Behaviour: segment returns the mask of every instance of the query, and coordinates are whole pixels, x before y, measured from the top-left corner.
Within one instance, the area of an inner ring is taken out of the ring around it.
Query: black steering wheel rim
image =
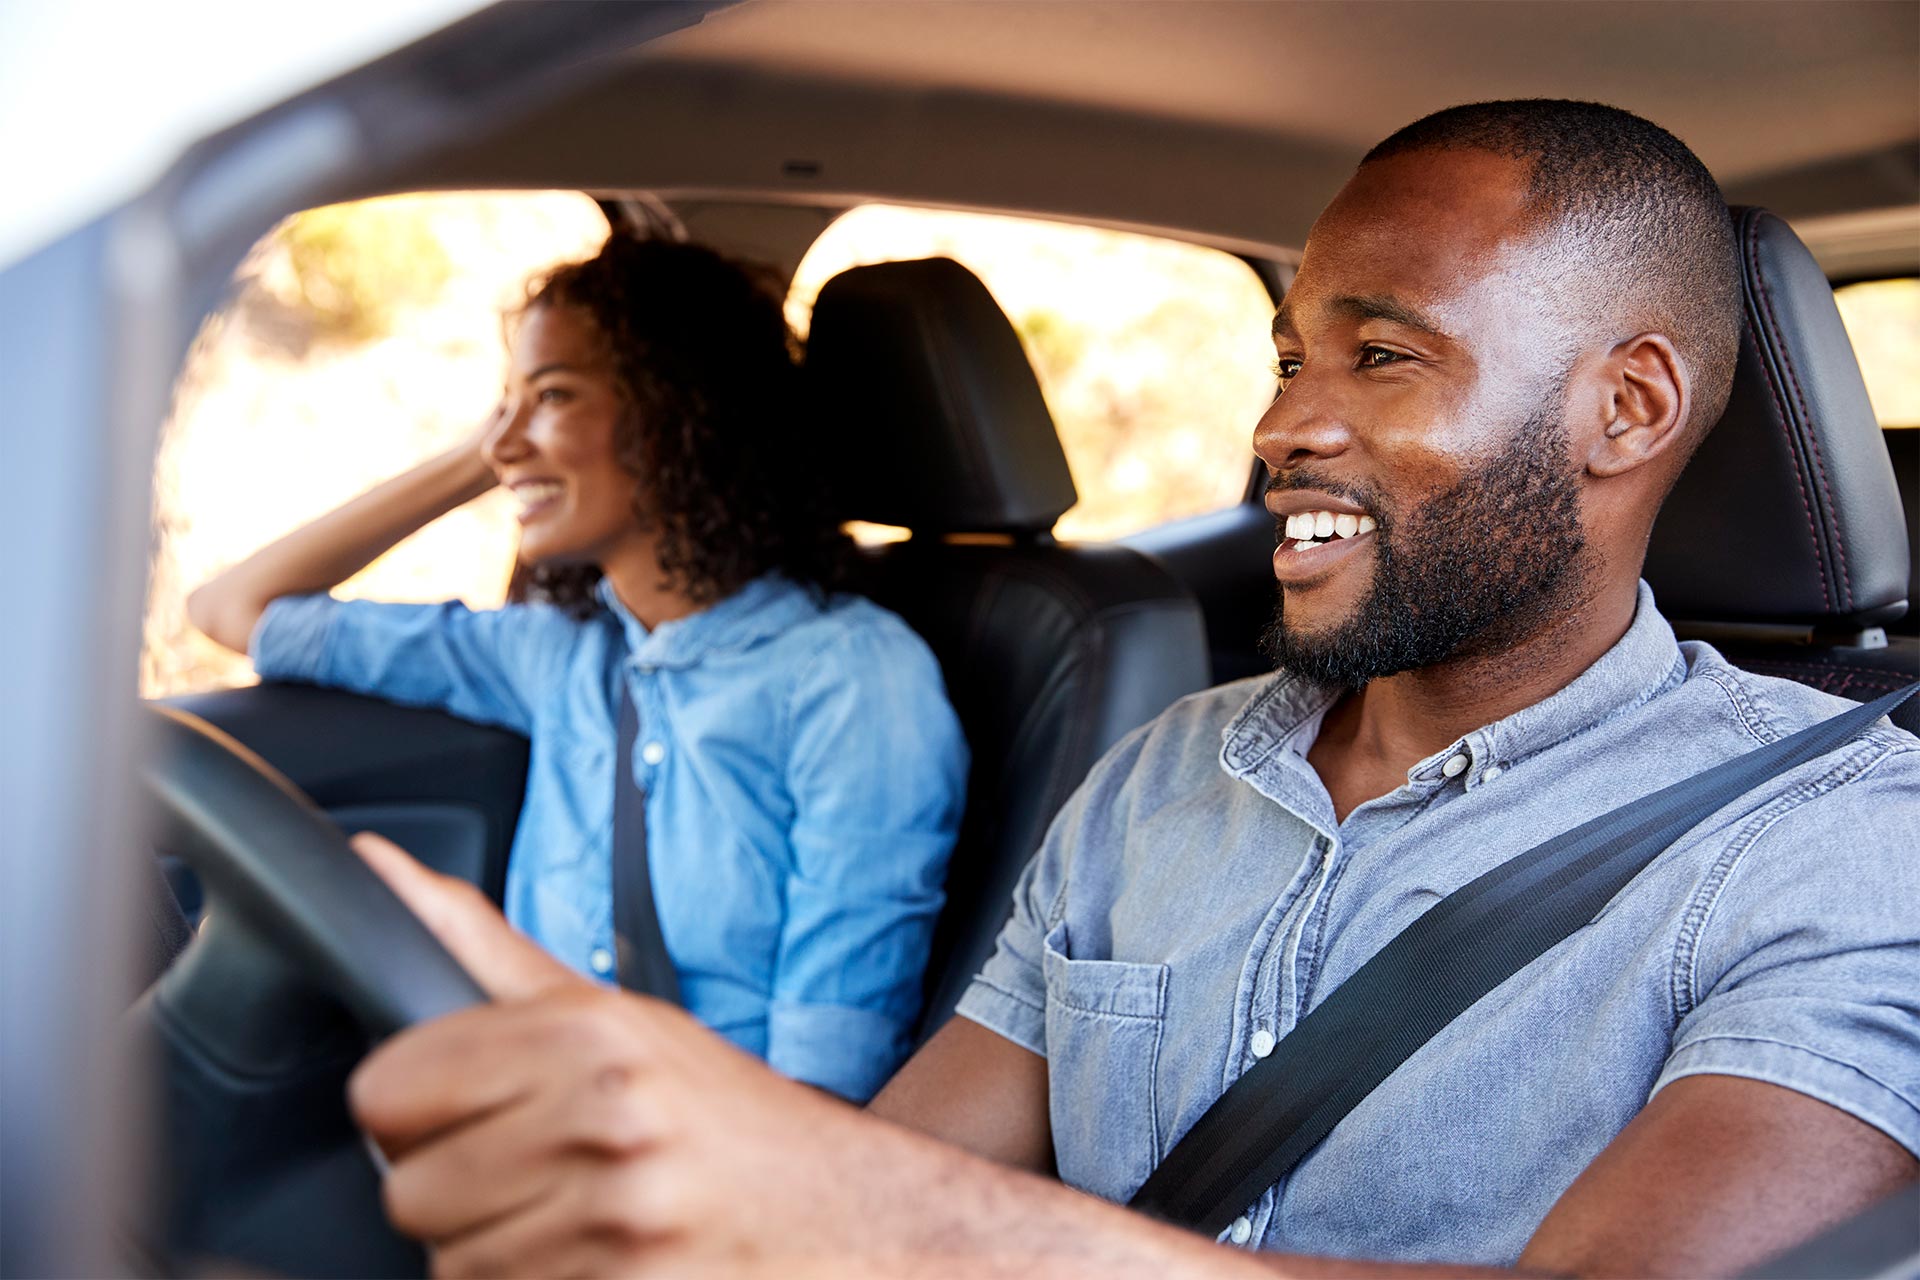
[[[149,742],[144,779],[154,812],[154,843],[183,860],[200,877],[214,912],[231,914],[256,937],[270,941],[304,978],[345,1006],[373,1039],[487,1000],[483,989],[348,845],[345,835],[291,782],[242,744],[203,720],[173,707],[148,707]]]
[[[298,788],[250,750],[200,718],[172,707],[149,706],[144,773],[154,847],[180,858],[200,876],[209,906],[199,934],[129,1012],[127,1026],[136,1053],[156,1067],[150,1193],[123,1238],[164,1270],[194,1272],[208,1258],[288,1276],[424,1275],[425,1255],[385,1222],[378,1173],[346,1108],[347,1075],[371,1043],[414,1024],[485,1001],[483,990],[347,843],[345,835]]]

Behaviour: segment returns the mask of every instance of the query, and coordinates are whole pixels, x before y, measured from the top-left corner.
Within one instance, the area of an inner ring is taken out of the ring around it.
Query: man
[[[1384,1274],[1403,1262],[1410,1273],[1723,1273],[1790,1245],[1916,1176],[1920,1134],[1920,871],[1908,855],[1920,797],[1920,742],[1884,724],[1748,796],[1685,835],[1583,929],[1476,1004],[1404,1065],[1215,1244],[1114,1208],[1214,1100],[1375,951],[1452,889],[1560,830],[1831,714],[1835,699],[1737,671],[1706,647],[1679,647],[1637,576],[1658,505],[1727,398],[1738,334],[1732,228],[1711,177],[1677,140],[1634,116],[1591,104],[1527,102],[1460,108],[1420,121],[1377,147],[1318,222],[1273,331],[1282,389],[1254,434],[1283,536],[1273,561],[1282,601],[1271,639],[1280,675],[1190,697],[1114,748],[1065,808],[1023,880],[997,952],[948,1024],[861,1115],[772,1078],[665,1007],[578,984],[512,936],[476,898],[373,840],[362,851],[500,999],[389,1043],[356,1076],[355,1113],[392,1158],[388,1208],[448,1274],[735,1271],[789,1274]]]

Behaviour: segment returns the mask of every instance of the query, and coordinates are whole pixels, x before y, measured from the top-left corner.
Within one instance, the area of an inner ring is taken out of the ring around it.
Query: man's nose
[[[1309,380],[1304,372],[1291,380],[1285,391],[1275,397],[1256,425],[1253,438],[1254,452],[1272,473],[1282,472],[1310,462],[1330,459],[1345,451],[1352,442],[1347,419],[1337,399]]]

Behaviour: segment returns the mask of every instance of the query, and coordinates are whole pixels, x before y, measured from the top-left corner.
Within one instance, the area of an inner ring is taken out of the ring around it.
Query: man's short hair
[[[1586,289],[1573,302],[1589,313],[1618,319],[1636,330],[1665,332],[1696,374],[1695,403],[1687,428],[1688,446],[1697,443],[1725,409],[1740,339],[1740,271],[1731,216],[1717,184],[1700,160],[1674,135],[1639,116],[1599,103],[1549,99],[1524,99],[1462,105],[1436,112],[1401,129],[1370,150],[1361,165],[1416,150],[1474,149],[1522,161],[1530,166],[1529,200],[1541,222],[1586,261]]]

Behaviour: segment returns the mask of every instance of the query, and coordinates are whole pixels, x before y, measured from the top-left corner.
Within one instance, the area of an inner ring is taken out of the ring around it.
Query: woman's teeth
[[[1348,538],[1373,531],[1377,526],[1375,518],[1369,515],[1355,516],[1351,514],[1320,511],[1298,513],[1287,516],[1284,528],[1286,538],[1293,541],[1293,550],[1303,550],[1321,545],[1336,538]]]
[[[519,503],[520,513],[524,515],[546,502],[559,497],[565,488],[559,482],[530,482],[513,486],[513,492]]]

